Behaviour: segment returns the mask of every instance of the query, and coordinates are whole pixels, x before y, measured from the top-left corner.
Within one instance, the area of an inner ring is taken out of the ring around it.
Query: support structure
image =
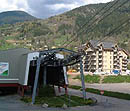
[[[81,56],[82,55],[78,53],[67,49],[61,48],[57,49],[55,49],[47,50],[40,52],[40,56],[37,60],[37,62],[36,67],[37,65],[36,71],[34,84],[32,98],[32,104],[36,103],[35,102],[36,93],[37,91],[38,81],[40,69],[40,67],[41,63],[44,67],[43,76],[43,85],[45,86],[47,83],[47,66],[60,67],[58,66],[62,67],[61,66],[63,67],[65,82],[67,82],[64,84],[68,84],[66,73],[67,73],[66,71],[66,67],[72,65],[73,65],[80,62],[80,69],[82,84],[83,92],[83,96],[85,100],[86,98],[85,86],[84,79],[83,68],[83,64]],[[58,55],[61,51],[64,52],[69,53],[66,58],[61,57],[56,55],[57,53]],[[66,85],[64,86],[66,93],[67,95],[67,87]]]
[[[80,70],[81,78],[83,93],[82,91],[83,95],[84,101],[86,99],[86,95],[85,86],[84,78],[83,65],[82,56],[80,59]]]
[[[38,83],[39,74],[41,61],[41,59],[40,57],[37,61],[37,65],[35,78],[33,91],[32,98],[32,104],[34,104],[35,100],[37,87]]]
[[[46,80],[47,72],[47,68],[48,67],[44,66],[44,71],[43,82],[43,86],[46,86]]]

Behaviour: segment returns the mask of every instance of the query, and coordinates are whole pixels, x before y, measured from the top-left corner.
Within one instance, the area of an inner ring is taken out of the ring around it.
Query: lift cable
[[[95,17],[101,13],[108,5],[109,7],[109,5],[111,2],[107,3],[106,5],[96,12],[97,13],[88,20],[87,21],[87,22],[80,27],[78,31],[79,32],[82,31],[83,28],[87,26],[85,25],[88,25],[94,18],[95,20]],[[67,41],[66,40],[63,44],[63,45],[66,44]],[[118,1],[119,1],[120,0],[118,0]],[[83,32],[81,32],[81,33],[82,33]]]
[[[125,2],[120,5],[115,9],[113,10],[108,14],[104,17],[105,18],[109,16],[111,14],[117,9],[118,9],[124,5],[128,2],[130,1],[130,0],[126,0]],[[95,27],[89,30],[86,30],[87,33],[89,33],[94,30],[97,26],[97,24]],[[102,19],[98,22],[100,22],[104,19],[102,17]]]
[[[88,23],[88,26],[90,26],[100,18],[95,19],[97,20],[92,21],[95,17],[100,13],[108,6],[110,6],[108,5],[112,2],[110,2],[108,3],[100,10],[95,14],[94,18],[87,22],[87,24],[85,24],[84,26],[85,28],[85,25],[87,25]],[[114,2],[109,8],[104,11],[100,17],[104,17],[102,16],[107,13],[110,9],[116,5],[120,0],[118,0]],[[75,38],[77,38],[84,30],[82,27],[80,30],[83,29],[80,33],[80,31],[78,31],[78,35],[77,33],[76,37],[74,37]],[[63,46],[67,43],[65,41],[62,46]],[[73,41],[73,39],[74,38],[70,39]],[[90,22],[93,21],[92,22],[92,23]],[[91,23],[91,24],[89,24],[90,23]]]
[[[95,19],[95,17],[101,13],[106,7],[107,9],[107,5],[108,7],[111,2],[110,2],[108,3],[103,7],[100,9],[99,8],[99,12],[98,10],[94,16],[93,16],[88,20],[87,21],[87,22],[80,27],[78,32],[79,32],[85,27],[87,27],[85,26],[90,24],[88,23],[95,22],[91,20]],[[117,0],[113,5],[109,7],[109,9],[104,12],[103,13],[103,14],[107,12],[110,8],[111,7],[112,7],[120,0]]]
[[[113,29],[108,33],[103,36],[105,37],[101,39],[96,42],[96,43],[100,43],[107,39],[109,35],[110,36],[114,34],[114,33],[120,31],[122,29],[122,25],[123,27],[129,25],[130,21],[130,18],[129,18],[123,22],[115,28]]]
[[[111,31],[107,34],[104,35],[104,38],[101,39],[97,41],[97,43],[101,43],[102,42],[108,38],[108,36],[113,35],[113,33],[120,31],[122,29],[122,25],[123,27],[129,25],[130,21],[130,18],[129,18],[123,22],[118,26]]]
[[[126,1],[122,3],[122,4],[117,7],[112,11],[100,20],[98,23],[102,21],[103,20],[105,20],[103,19],[107,17],[117,9],[121,7],[129,1],[130,0],[126,0]],[[69,43],[64,46],[66,47],[72,43],[73,41],[77,40],[78,36],[77,38],[73,38],[70,42],[69,40]],[[94,29],[96,28],[95,26]],[[91,30],[93,30],[92,28]],[[97,26],[97,25],[96,24],[96,26]],[[89,32],[90,32],[90,31],[89,30]]]
[[[92,26],[96,24],[96,23],[102,21],[102,19],[107,18],[103,16],[108,13],[108,11],[114,7],[120,0],[118,0],[114,2],[109,8],[105,10],[101,16],[96,19],[90,24],[88,25],[87,29],[91,28]],[[111,3],[110,1],[109,3]],[[111,14],[111,13],[110,12],[110,14]],[[98,20],[99,20],[100,21],[98,21]]]

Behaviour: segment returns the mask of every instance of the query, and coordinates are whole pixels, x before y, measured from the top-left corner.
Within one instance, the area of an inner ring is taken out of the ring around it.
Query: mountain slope
[[[30,20],[35,20],[36,18],[23,11],[6,11],[8,12],[4,12],[0,13],[0,25],[5,24],[13,24],[17,22],[29,21]]]
[[[98,40],[105,37],[103,36],[108,33],[127,19],[130,18],[130,0],[128,3],[124,5],[120,8],[116,10],[110,15],[104,19],[100,22],[96,22],[95,24],[91,23],[89,23],[94,25],[86,26],[83,30],[85,31],[80,34],[79,33],[79,29],[80,31],[81,27],[85,22],[90,21],[90,18],[97,13],[100,9],[106,5],[105,3],[89,5],[83,6],[57,16],[51,17],[45,20],[27,21],[29,22],[17,23],[18,24],[8,26],[0,27],[2,34],[1,33],[1,38],[5,37],[4,38],[4,40],[11,39],[19,41],[26,40],[30,41],[26,46],[26,41],[23,43],[17,43],[17,45],[20,44],[20,45],[30,47],[31,49],[35,49],[44,48],[44,45],[48,45],[49,47],[54,46],[59,47],[63,47],[63,43],[65,42],[67,43],[72,38],[77,37],[76,35],[78,34],[78,40],[72,42],[67,48],[73,49],[81,44],[82,44],[92,39]],[[118,43],[118,45],[122,48],[124,48],[130,52],[130,26],[128,22],[128,25],[122,27],[119,31],[115,32],[110,36],[107,39],[107,41],[112,41]],[[101,19],[101,17],[102,13],[100,13],[94,18],[97,19]],[[120,0],[120,1],[116,6],[116,7],[120,5],[124,2],[124,0]],[[110,2],[109,7],[114,3],[115,2]],[[108,11],[107,10],[107,14],[112,10],[114,10],[112,9]],[[107,8],[107,6],[105,10],[109,9]],[[92,30],[91,28],[90,26],[92,26]]]

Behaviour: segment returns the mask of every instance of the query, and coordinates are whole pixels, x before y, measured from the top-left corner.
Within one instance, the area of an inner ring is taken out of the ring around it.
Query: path
[[[110,91],[117,92],[126,93],[130,94],[130,83],[113,83],[105,84],[103,83],[104,84],[99,84],[95,83],[93,84],[85,83],[86,88],[93,88],[97,89]],[[70,85],[74,85],[81,86],[81,81],[77,79],[72,79],[76,76],[74,75],[70,75],[69,78],[69,83]],[[102,82],[102,80],[100,81]],[[102,78],[103,80],[103,77]]]
[[[16,95],[13,95],[0,97],[0,111],[129,111],[130,109],[130,101],[126,100],[124,100],[108,97],[98,95],[89,93],[85,93],[87,94],[87,98],[92,97],[94,97],[98,99],[98,104],[94,106],[89,106],[75,107],[69,108],[65,110],[60,108],[49,108],[45,109],[40,106],[35,106],[37,105],[32,106],[24,103],[21,101],[20,102],[20,97]],[[75,90],[71,89],[69,89],[69,94],[71,95],[75,95],[82,96],[82,92],[80,91]],[[62,92],[64,92],[63,89]]]

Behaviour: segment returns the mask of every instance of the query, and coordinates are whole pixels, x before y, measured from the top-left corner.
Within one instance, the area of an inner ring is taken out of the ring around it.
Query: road
[[[109,84],[111,83],[107,84],[94,84],[96,83],[93,84],[85,83],[86,88],[93,88],[97,89],[110,91],[117,92],[126,93],[130,94],[130,83],[115,83]],[[71,79],[75,77],[75,75],[71,75],[71,78],[69,75],[69,83],[70,85],[74,85],[81,86],[81,81],[77,79]]]
[[[66,111],[80,111],[78,110],[85,111],[130,111],[130,101],[126,100],[116,99],[117,98],[107,97],[103,96],[90,93],[86,93],[88,99],[90,97],[95,97],[98,101],[98,103],[94,106],[89,106],[75,107],[71,107],[66,109]],[[60,108],[46,108],[48,109],[43,108],[40,106],[35,106],[37,105],[32,106],[28,104],[26,104],[21,101],[20,102],[20,97],[17,95],[9,95],[7,96],[0,96],[0,111],[65,111],[64,109]],[[75,95],[82,96],[82,92],[80,91],[75,90],[71,89],[69,89],[69,94],[71,95]],[[62,92],[63,93],[64,93],[63,89]]]
[[[130,83],[116,83],[112,84],[86,84],[86,89],[88,87],[89,88],[93,88],[103,90],[105,90],[117,92],[126,93],[130,94]]]
[[[95,97],[98,101],[98,103],[94,106],[71,107],[66,109],[66,111],[80,111],[78,110],[85,111],[130,111],[130,101],[126,100],[116,99],[118,98],[107,97],[90,93],[86,93],[88,99],[90,97]],[[65,111],[64,109],[60,108],[47,108],[47,109],[40,107],[42,106],[32,105],[26,104],[21,101],[20,100],[21,97],[17,95],[10,95],[6,96],[0,96],[0,111]],[[107,90],[113,91],[126,93],[130,93],[130,84],[128,83],[123,83],[119,84],[86,84],[86,87],[98,89]],[[69,89],[69,94],[71,95],[75,95],[82,96],[82,92],[77,90]],[[79,80],[72,80],[68,82],[70,82],[70,84],[77,85],[81,85],[81,84]],[[63,93],[64,93],[63,89],[62,92]]]

